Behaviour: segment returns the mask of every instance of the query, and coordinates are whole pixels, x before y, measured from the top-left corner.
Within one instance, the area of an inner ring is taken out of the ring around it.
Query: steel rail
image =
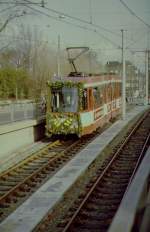
[[[38,188],[50,177],[67,162],[74,157],[79,150],[88,144],[88,143],[105,130],[105,126],[103,129],[92,134],[84,136],[79,140],[73,141],[75,140],[68,140],[62,143],[58,140],[51,144],[52,145],[48,145],[43,150],[43,148],[38,151],[33,153],[32,157],[25,158],[22,162],[22,167],[20,162],[16,165],[2,173],[0,177],[1,184],[0,189],[0,222],[7,216],[15,209],[30,195]],[[57,150],[59,148],[58,145],[62,145],[61,150]],[[12,206],[13,203],[13,208]],[[56,145],[56,149],[55,148]]]
[[[127,188],[124,195],[125,196],[129,188],[134,177],[137,170],[144,155],[145,150],[148,143],[150,139],[150,132],[146,140],[141,152],[135,167],[131,177],[130,178]]]
[[[29,182],[35,178],[36,176],[40,176],[47,168],[53,168],[54,163],[59,161],[65,154],[65,153],[78,143],[78,141],[74,143],[68,147],[63,151],[59,153],[55,153],[55,157],[53,157],[45,164],[40,167],[35,171],[33,170],[34,172],[30,174],[22,181],[17,184],[17,185],[10,189],[10,190],[0,197],[0,204],[1,204],[7,201],[8,197],[9,197],[15,193],[16,191],[21,189],[23,185],[28,184],[29,186],[30,188],[30,186]],[[50,166],[51,164],[51,167]]]
[[[118,155],[122,150],[129,140],[134,133],[139,127],[146,117],[148,116],[149,112],[149,111],[144,114],[144,115],[136,124],[129,134],[125,139],[124,141],[119,148],[115,153],[113,157],[104,170],[93,185],[90,189],[85,197],[81,203],[78,208],[73,215],[67,224],[63,229],[62,232],[67,232],[69,228],[73,223],[75,219],[88,199],[93,192],[96,187],[102,179],[112,164],[116,159]],[[145,148],[145,144],[148,140],[148,138],[147,138],[144,144],[144,146]],[[142,150],[143,152],[143,149]]]
[[[24,159],[17,164],[12,167],[1,173],[0,174],[0,179],[2,179],[6,176],[11,174],[9,173],[14,171],[15,173],[18,167],[18,169],[23,168],[23,165],[27,165],[28,163],[33,161],[37,159],[42,156],[46,155],[48,155],[44,152],[51,148],[55,146],[60,144],[60,142],[61,141],[58,140],[54,141],[55,142],[49,144],[45,147],[36,152],[35,152],[30,156]]]
[[[74,141],[74,140],[65,141],[61,144],[59,140],[54,142],[50,147],[50,151],[48,144],[45,149],[41,149],[35,154],[33,153],[35,160],[31,157],[27,158],[29,160],[29,164],[23,159],[23,168],[20,163],[11,168],[7,171],[2,173],[5,174],[0,178],[1,182],[0,191],[0,222],[5,218],[13,211],[29,196],[38,188],[50,177],[55,174],[55,172],[76,155],[77,152],[86,145],[103,131],[105,130],[105,126],[104,128],[96,133],[91,134],[83,137],[79,140]],[[58,145],[62,145],[61,151]],[[49,152],[54,154],[50,156]],[[46,153],[46,160],[44,154],[44,153]],[[38,161],[37,155],[40,159]],[[43,156],[43,161],[41,157],[41,156]],[[56,150],[55,148],[56,145]],[[13,203],[13,208],[12,206]]]

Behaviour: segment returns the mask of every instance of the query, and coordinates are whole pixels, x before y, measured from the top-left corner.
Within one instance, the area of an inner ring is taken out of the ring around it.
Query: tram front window
[[[52,111],[55,112],[77,112],[78,106],[78,93],[77,88],[70,88],[64,87],[61,89],[52,89]]]

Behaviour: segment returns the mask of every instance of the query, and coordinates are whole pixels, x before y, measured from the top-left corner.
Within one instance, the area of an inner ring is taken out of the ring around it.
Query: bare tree
[[[6,35],[2,32],[5,32],[6,30],[8,25],[14,21],[16,19],[27,15],[30,14],[26,12],[25,7],[26,6],[21,6],[17,4],[19,3],[15,2],[14,3],[11,7],[9,3],[5,3],[9,6],[6,8],[2,7],[2,10],[0,12],[0,38]],[[13,44],[14,40],[14,39],[9,40],[5,39],[3,43],[1,39],[0,53],[6,50]]]
[[[13,6],[5,8],[4,9],[0,11],[0,13],[5,13],[5,16],[4,14],[2,18],[5,20],[0,20],[1,24],[0,22],[0,33],[6,28],[9,23],[15,19],[23,16],[26,15],[26,10],[25,12],[24,7],[23,5],[20,9],[20,5],[18,8],[17,5],[18,7],[17,3],[13,5]]]
[[[25,12],[24,14],[23,12],[19,14],[9,15],[9,16],[4,22],[4,24],[3,22],[0,28],[0,33],[5,29],[9,22],[18,17],[24,16]]]

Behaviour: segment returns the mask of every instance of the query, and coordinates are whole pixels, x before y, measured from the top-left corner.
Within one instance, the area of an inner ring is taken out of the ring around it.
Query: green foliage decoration
[[[47,113],[46,118],[47,124],[46,128],[47,130],[47,135],[56,134],[76,134],[80,135],[82,130],[81,125],[80,117],[78,113],[59,113]]]

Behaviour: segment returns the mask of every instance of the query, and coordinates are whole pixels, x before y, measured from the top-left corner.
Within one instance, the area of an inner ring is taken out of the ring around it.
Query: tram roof
[[[53,83],[57,81],[58,82],[66,82],[70,81],[68,82],[79,83],[89,83],[109,81],[121,81],[121,80],[120,76],[113,74],[109,74],[107,75],[97,75],[87,76],[89,75],[83,76],[71,76],[59,77],[57,76],[52,78],[51,81]]]

